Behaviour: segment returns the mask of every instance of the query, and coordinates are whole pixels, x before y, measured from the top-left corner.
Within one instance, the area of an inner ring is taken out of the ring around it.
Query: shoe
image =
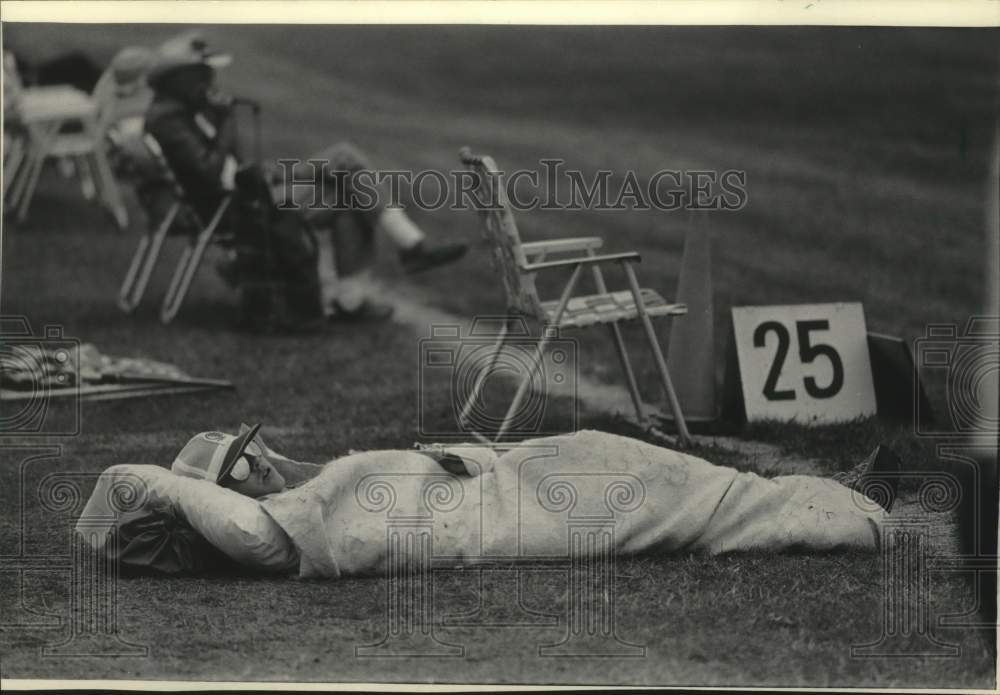
[[[863,494],[880,505],[886,512],[890,512],[898,493],[899,474],[902,469],[902,463],[899,457],[886,446],[879,444],[868,457],[849,470],[832,475],[832,479],[851,489]]]
[[[328,317],[328,321],[335,322],[375,322],[387,320],[394,314],[394,307],[390,305],[377,302],[371,299],[365,299],[361,305],[357,308],[352,310],[346,310],[335,303],[335,313]]]
[[[464,244],[448,244],[430,248],[422,241],[412,248],[400,251],[400,259],[406,274],[413,274],[425,271],[438,266],[454,262],[460,259],[465,255],[468,247]]]

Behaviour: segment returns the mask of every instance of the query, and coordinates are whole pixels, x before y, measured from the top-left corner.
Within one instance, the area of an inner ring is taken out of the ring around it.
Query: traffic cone
[[[673,319],[670,330],[667,360],[668,366],[685,419],[694,422],[714,421],[719,417],[714,352],[714,309],[711,267],[711,239],[705,211],[691,211],[689,215],[677,292],[675,301],[687,304],[688,314]]]

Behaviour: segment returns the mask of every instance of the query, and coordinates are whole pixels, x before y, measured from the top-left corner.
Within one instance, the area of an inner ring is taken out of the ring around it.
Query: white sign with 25
[[[867,343],[867,334],[863,308],[860,303],[832,303],[822,304],[745,307],[733,307],[732,312],[734,332],[742,389],[748,421],[771,419],[816,424],[842,422],[876,413],[876,402]]]

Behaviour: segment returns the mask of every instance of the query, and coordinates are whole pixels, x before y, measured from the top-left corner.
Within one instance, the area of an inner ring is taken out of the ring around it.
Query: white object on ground
[[[783,476],[771,479],[715,465],[696,457],[611,434],[587,431],[526,441],[500,455],[484,447],[445,447],[480,473],[469,477],[451,475],[430,457],[415,451],[370,451],[340,458],[302,485],[258,501],[204,481],[184,478],[154,465],[117,465],[103,472],[81,518],[88,539],[105,538],[93,532],[95,520],[113,527],[115,490],[134,490],[150,504],[168,503],[209,542],[236,561],[266,572],[297,572],[302,577],[334,577],[382,572],[390,561],[411,561],[415,557],[389,557],[386,532],[407,521],[432,528],[432,554],[472,562],[485,558],[516,560],[536,556],[569,556],[573,533],[582,525],[603,530],[615,553],[721,553],[740,550],[876,550],[884,513],[876,503],[834,481],[812,476]],[[420,543],[400,545],[404,554],[425,552]],[[578,552],[600,552],[600,546],[582,546]]]
[[[339,277],[335,297],[337,306],[346,311],[354,311],[361,307],[365,300],[373,294],[372,272],[369,268],[350,275]]]
[[[77,525],[87,540],[104,544],[107,535],[94,532],[97,524],[105,523],[110,532],[121,509],[114,501],[131,498],[146,506],[168,505],[210,543],[238,563],[266,572],[293,572],[298,560],[297,553],[290,539],[263,509],[258,501],[207,481],[182,477],[158,466],[124,464],[112,466],[102,473]],[[94,549],[102,550],[103,544]]]
[[[535,555],[567,555],[572,526],[588,519],[613,527],[613,549],[616,553],[657,552],[703,552],[712,554],[747,549],[775,552],[794,549],[825,551],[847,548],[875,550],[884,512],[873,502],[832,480],[809,476],[786,476],[770,479],[714,465],[699,458],[611,434],[587,431],[574,434],[526,441],[493,460],[491,450],[477,461],[472,449],[461,452],[464,461],[483,466],[481,476],[451,476],[429,457],[414,451],[371,451],[344,457],[301,486],[265,499],[260,503],[294,541],[301,554],[300,577],[355,575],[384,571],[389,561],[386,533],[394,519],[419,519],[433,522],[432,553],[474,562],[483,557],[519,558]]]

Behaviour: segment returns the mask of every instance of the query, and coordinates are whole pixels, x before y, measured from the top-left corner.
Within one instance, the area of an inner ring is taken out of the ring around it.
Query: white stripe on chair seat
[[[581,327],[623,320],[635,319],[639,314],[631,291],[624,290],[602,294],[584,295],[572,298],[557,325],[561,327]],[[684,315],[687,311],[686,304],[670,304],[654,290],[643,287],[640,291],[649,316],[654,317],[669,315]],[[553,320],[559,304],[558,300],[541,302],[549,321]]]

